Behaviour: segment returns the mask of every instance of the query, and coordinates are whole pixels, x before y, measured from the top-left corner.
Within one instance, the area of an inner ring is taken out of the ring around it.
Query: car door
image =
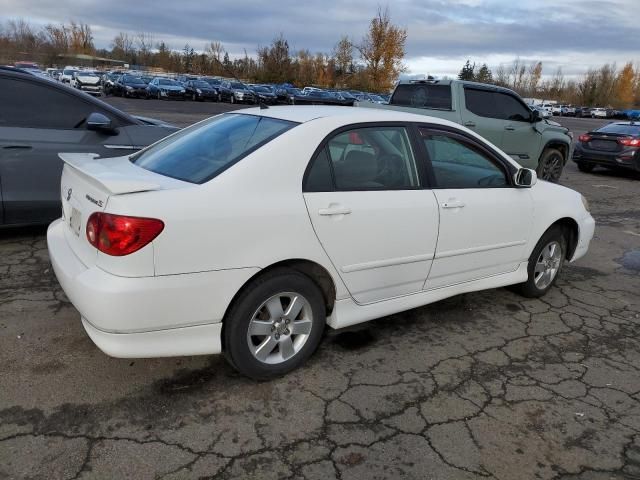
[[[433,264],[424,289],[439,288],[516,270],[521,262],[526,261],[526,244],[530,234],[533,212],[533,204],[529,189],[514,187],[511,179],[514,168],[508,166],[506,161],[478,142],[460,132],[421,127],[419,133],[433,181],[433,188],[440,210],[439,238]]]
[[[79,94],[62,87],[23,77],[0,77],[0,167],[0,182],[2,186],[4,218],[5,224],[46,223],[60,216],[60,180],[63,163],[58,157],[59,152],[91,152],[106,156],[122,155],[121,149],[131,149],[131,141],[125,132],[114,135],[87,130],[84,120],[93,112],[99,112],[110,117],[117,127],[119,122],[110,112],[102,111],[95,105],[81,98]]]
[[[529,108],[519,99],[512,95],[501,92],[495,92],[494,95],[496,104],[502,113],[502,117],[505,121],[504,132],[501,149],[515,160],[521,162],[527,166],[537,166],[537,156],[542,140],[542,136],[536,132],[531,121],[532,116]]]
[[[421,291],[434,255],[438,232],[438,206],[433,192],[424,189],[408,129],[403,125],[368,125],[340,131],[330,136],[312,160],[303,187],[305,200],[310,218],[319,241],[356,302],[364,304]]]
[[[494,91],[474,86],[464,85],[463,91],[465,104],[462,110],[462,124],[475,132],[499,148],[501,148],[506,124],[502,112],[495,103]]]

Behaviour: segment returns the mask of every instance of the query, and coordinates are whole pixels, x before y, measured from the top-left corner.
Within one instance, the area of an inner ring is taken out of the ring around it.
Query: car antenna
[[[269,107],[261,100],[259,95],[255,92],[248,88],[248,86],[237,77],[234,72],[230,69],[222,62],[214,56],[214,60],[222,67],[225,72],[231,76],[231,77],[250,91],[256,96],[259,108],[262,109],[268,109]]]

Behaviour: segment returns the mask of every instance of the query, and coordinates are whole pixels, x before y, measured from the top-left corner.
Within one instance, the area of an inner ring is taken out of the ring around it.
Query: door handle
[[[450,200],[441,204],[442,208],[449,209],[459,208],[463,208],[465,205],[463,202],[455,200]]]
[[[514,131],[515,129],[515,127],[511,126],[505,126],[505,130],[510,131]]]
[[[336,205],[331,205],[327,208],[322,208],[318,210],[318,214],[322,216],[342,215],[351,214],[351,209],[349,208]]]
[[[471,121],[466,121],[465,123],[464,121],[464,126],[468,127],[473,128],[476,126],[475,122]]]
[[[3,149],[10,150],[16,150],[21,149],[25,150],[32,149],[32,146],[28,145],[21,145],[18,144],[14,145],[9,145],[3,146]]]

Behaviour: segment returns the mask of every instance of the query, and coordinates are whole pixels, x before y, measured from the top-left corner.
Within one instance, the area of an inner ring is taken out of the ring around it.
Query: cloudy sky
[[[611,61],[621,65],[629,61],[640,62],[640,24],[638,18],[639,0],[396,0],[388,3],[393,22],[408,29],[406,64],[412,74],[456,75],[467,57],[479,64],[485,62],[494,67],[511,62],[516,56],[526,61],[542,60],[545,74],[550,75],[561,65],[565,75],[577,75],[592,67]],[[198,51],[210,40],[220,40],[232,56],[242,54],[244,49],[253,56],[257,46],[268,44],[281,31],[294,49],[307,48],[313,51],[329,52],[341,35],[347,35],[355,41],[361,39],[380,4],[388,4],[375,0],[278,0],[274,2],[251,0],[156,0],[152,2],[124,0],[0,0],[0,20],[22,18],[37,24],[74,20],[91,24],[97,47],[108,47],[118,31],[151,33],[156,41],[163,40],[176,50],[188,43]]]

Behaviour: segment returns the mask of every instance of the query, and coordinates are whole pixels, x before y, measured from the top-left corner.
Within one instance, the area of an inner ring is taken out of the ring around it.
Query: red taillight
[[[578,139],[580,142],[585,143],[589,142],[591,140],[591,136],[587,134],[583,134],[579,136]]]
[[[142,248],[148,244],[161,233],[164,227],[164,223],[157,219],[126,216],[97,212],[88,217],[86,232],[88,242],[102,252],[114,256],[122,256],[130,254]]]
[[[618,143],[625,146],[629,146],[636,147],[640,146],[640,139],[635,138],[631,137],[626,137],[618,139]]]

